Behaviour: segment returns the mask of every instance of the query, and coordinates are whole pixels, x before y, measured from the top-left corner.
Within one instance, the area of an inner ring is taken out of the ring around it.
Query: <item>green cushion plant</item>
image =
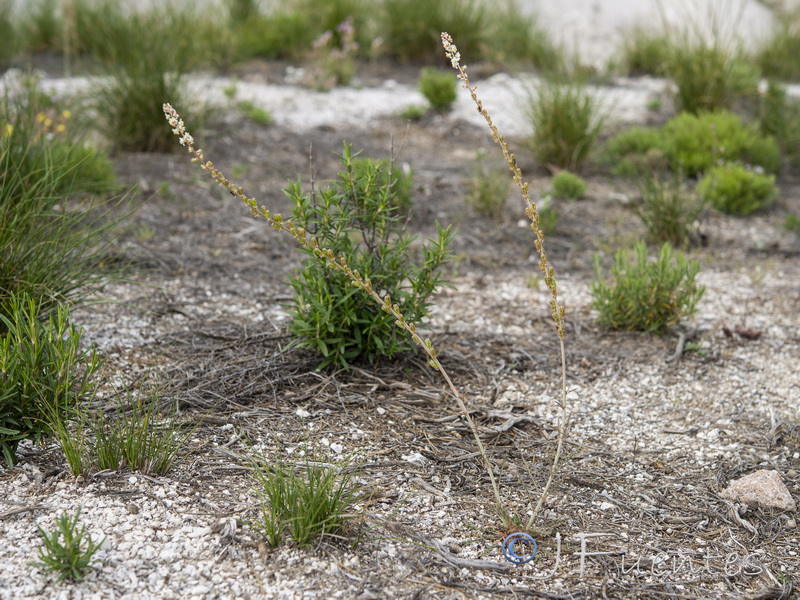
[[[779,193],[774,176],[756,172],[734,162],[713,167],[697,184],[697,191],[700,196],[711,203],[714,207],[723,212],[734,215],[743,216],[769,206]]]

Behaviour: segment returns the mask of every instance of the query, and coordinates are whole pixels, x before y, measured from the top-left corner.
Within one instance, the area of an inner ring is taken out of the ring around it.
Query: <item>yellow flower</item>
[[[62,113],[62,117],[65,119],[69,119],[71,116],[71,111],[67,110],[63,110]]]
[[[52,124],[53,123],[51,119],[48,118],[44,120],[44,126],[46,127],[50,127]]]
[[[13,125],[7,122],[3,129],[3,137],[7,137],[11,135],[13,133],[13,129],[14,129]]]
[[[61,123],[57,125],[56,130],[57,132],[62,133],[65,131],[66,131],[66,125],[62,123]]]
[[[43,112],[39,112],[41,113],[38,113],[36,118],[39,123],[43,123],[45,121],[46,117],[45,113]]]

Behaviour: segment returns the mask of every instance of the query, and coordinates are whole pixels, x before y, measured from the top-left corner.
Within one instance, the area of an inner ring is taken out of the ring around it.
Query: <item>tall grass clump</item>
[[[88,443],[87,450],[93,464],[100,470],[119,470],[125,468],[145,474],[161,475],[169,471],[178,457],[178,453],[195,428],[189,428],[188,432],[181,432],[178,420],[177,407],[171,411],[162,411],[162,389],[157,386],[147,393],[127,390],[118,400],[118,404],[114,413],[98,412],[80,415],[81,419],[91,432],[93,437]]]
[[[706,289],[695,281],[700,269],[698,261],[689,260],[682,252],[673,250],[669,243],[663,244],[655,261],[649,260],[646,243],[639,241],[632,254],[620,249],[615,255],[610,278],[605,275],[601,266],[599,256],[595,255],[596,278],[591,284],[592,306],[598,313],[598,323],[611,329],[640,331],[650,333],[660,333],[696,312],[696,306]]]
[[[260,204],[232,182],[210,161],[206,160],[203,151],[195,147],[195,140],[187,131],[183,121],[171,105],[165,103],[163,110],[173,132],[192,157],[217,183],[245,204],[254,216],[264,219],[276,229],[292,236],[307,252],[311,253],[332,271],[346,276],[353,288],[365,294],[368,302],[374,302],[377,307],[394,318],[395,325],[401,329],[427,354],[429,365],[440,372],[457,404],[460,412],[467,423],[483,460],[494,498],[496,508],[505,525],[509,526],[514,522],[504,504],[493,468],[475,423],[470,414],[464,397],[455,386],[440,360],[432,341],[421,336],[416,325],[408,319],[397,302],[373,282],[372,278],[351,267],[345,255],[338,255],[331,249],[324,246],[314,233]],[[489,125],[494,140],[499,144],[514,181],[521,191],[535,237],[534,245],[540,257],[539,266],[551,296],[549,304],[560,346],[562,367],[559,434],[553,462],[545,485],[528,521],[529,528],[535,521],[555,480],[563,449],[567,422],[566,352],[564,343],[565,327],[565,307],[559,303],[557,287],[554,271],[547,258],[544,247],[544,233],[540,225],[540,217],[514,156],[470,84],[465,67],[460,64],[460,55],[449,35],[444,32],[441,37],[447,58],[456,70],[464,88],[468,90],[478,109]]]
[[[18,94],[6,95],[0,108],[0,315],[8,314],[9,298],[14,294],[27,294],[36,300],[45,315],[60,302],[74,302],[84,299],[110,279],[121,276],[123,264],[116,256],[117,226],[124,215],[120,208],[124,201],[92,200],[73,202],[72,195],[107,189],[113,181],[113,173],[108,158],[70,133],[69,113],[46,105],[33,85],[18,90]]]
[[[298,181],[284,191],[293,204],[293,223],[315,238],[318,243],[346,261],[348,265],[390,296],[409,320],[421,324],[429,313],[430,297],[442,286],[441,270],[449,259],[448,247],[452,237],[451,229],[438,227],[438,236],[421,247],[421,261],[415,262],[410,248],[415,239],[404,231],[404,217],[398,210],[395,190],[385,177],[379,162],[363,162],[354,165],[351,148],[345,144],[342,156],[342,169],[336,181],[309,194],[303,192]],[[291,280],[294,297],[291,329],[300,346],[315,349],[323,358],[320,368],[330,365],[346,366],[359,359],[373,362],[380,357],[390,358],[413,347],[406,334],[394,326],[395,317],[381,309],[381,305],[363,299],[345,274],[333,272],[313,250],[305,248],[306,258],[301,269]]]
[[[542,163],[573,171],[578,171],[589,155],[601,131],[604,120],[604,116],[600,102],[581,82],[556,79],[543,80],[530,95],[528,107],[529,118],[534,130],[531,140],[531,148],[536,158]]]
[[[10,2],[0,3],[0,38],[3,42],[0,46],[0,69],[5,67],[17,54],[20,49],[21,41],[18,34],[19,28],[14,13],[13,8]]]
[[[796,99],[788,97],[784,86],[773,81],[770,81],[765,92],[762,96],[758,119],[761,131],[764,135],[774,137],[780,147],[783,166],[795,171],[800,165],[800,102]]]
[[[102,364],[94,350],[81,348],[81,331],[69,323],[69,310],[61,305],[44,321],[42,304],[26,294],[13,294],[7,300],[4,314],[0,314],[0,408],[0,451],[7,465],[13,466],[19,442],[25,438],[38,442],[53,432],[48,423],[68,421],[75,413],[76,404],[90,397],[95,387],[93,376]]]
[[[695,114],[707,111],[733,108],[736,101],[748,95],[756,96],[758,87],[759,73],[746,59],[741,52],[715,41],[686,39],[671,40],[668,56],[663,73],[674,82],[676,87],[676,104],[678,109]]]
[[[664,72],[669,57],[670,41],[666,34],[655,33],[646,28],[640,26],[634,28],[624,37],[619,53],[620,66],[627,76],[640,76],[644,75],[661,76]]]
[[[800,19],[796,16],[787,20],[781,19],[775,31],[756,51],[754,59],[764,77],[785,82],[800,82],[800,32],[798,28]]]
[[[476,54],[482,54],[487,25],[493,19],[485,4],[477,0],[440,0],[433,2],[426,0],[384,0],[382,10],[380,29],[384,42],[384,52],[389,56],[403,60],[438,64],[440,60],[439,32],[448,26],[457,34],[465,49]]]
[[[260,517],[253,525],[262,533],[271,547],[277,547],[287,534],[300,546],[310,545],[322,535],[337,535],[342,533],[348,521],[354,518],[353,507],[360,498],[360,490],[355,483],[347,461],[331,465],[322,463],[309,456],[297,466],[282,459],[270,459],[257,453],[247,457],[246,464],[256,485],[256,492],[260,499]]]
[[[102,0],[99,16],[92,21],[91,35],[83,35],[81,41],[99,64],[104,77],[92,92],[92,100],[97,116],[97,125],[120,150],[149,152],[166,151],[172,148],[169,133],[164,131],[159,115],[161,102],[166,98],[172,98],[190,108],[193,118],[200,118],[202,108],[189,102],[185,78],[189,71],[210,61],[217,46],[211,43],[217,36],[225,40],[223,32],[212,29],[214,24],[207,22],[201,11],[182,10],[170,5],[159,5],[144,12],[140,11],[127,15],[113,2]]]
[[[493,168],[484,165],[484,155],[482,151],[478,155],[479,162],[469,180],[469,193],[466,199],[476,212],[482,216],[500,221],[507,212],[506,207],[510,184],[505,165]]]

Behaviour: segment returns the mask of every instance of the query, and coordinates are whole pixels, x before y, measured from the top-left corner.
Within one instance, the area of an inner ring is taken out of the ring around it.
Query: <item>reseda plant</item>
[[[565,334],[565,307],[559,303],[557,285],[553,267],[549,264],[544,247],[544,231],[540,224],[540,214],[535,203],[531,198],[528,183],[524,180],[520,169],[504,138],[499,132],[482,102],[477,96],[475,87],[470,84],[466,66],[460,64],[461,56],[448,33],[442,31],[441,40],[447,57],[458,74],[458,78],[462,83],[462,87],[468,91],[479,112],[487,122],[493,139],[499,146],[511,172],[514,183],[519,187],[526,207],[526,214],[531,221],[531,228],[535,236],[534,245],[540,258],[538,265],[544,277],[544,281],[551,294],[550,307],[559,340],[561,359],[561,394],[559,405],[561,416],[558,429],[557,444],[548,478],[528,521],[527,528],[531,527],[543,505],[556,476],[561,456],[566,431],[568,414],[567,396]],[[489,475],[494,483],[490,465]],[[498,498],[498,508],[503,508]]]
[[[505,508],[492,466],[474,421],[471,416],[464,398],[439,360],[437,351],[430,339],[424,339],[418,334],[416,324],[408,319],[400,306],[390,295],[375,285],[370,277],[351,267],[346,257],[324,246],[314,234],[293,221],[271,211],[246,194],[243,188],[235,185],[210,161],[206,160],[202,149],[194,147],[194,138],[187,132],[184,121],[170,104],[163,104],[163,110],[173,132],[192,157],[217,183],[245,204],[254,216],[265,219],[274,228],[290,235],[306,250],[318,258],[331,270],[345,275],[355,289],[362,291],[385,312],[394,318],[396,326],[404,330],[415,344],[422,348],[428,357],[430,366],[440,372],[455,399],[459,409],[470,429],[484,463],[494,497],[496,508],[505,526],[511,526],[512,520]],[[461,57],[449,34],[442,33],[441,38],[446,54],[461,81],[490,127],[492,137],[500,146],[515,183],[520,188],[535,237],[534,245],[540,257],[539,266],[551,295],[550,308],[560,343],[562,384],[559,406],[561,412],[556,449],[548,478],[528,521],[528,529],[534,523],[554,482],[563,449],[567,422],[566,354],[564,342],[565,308],[559,302],[554,269],[548,262],[544,247],[544,233],[540,225],[540,215],[530,195],[528,184],[523,178],[514,156],[470,84],[465,67],[460,64]]]
[[[374,285],[371,279],[350,266],[345,256],[338,256],[304,228],[295,224],[292,220],[285,220],[281,214],[271,212],[265,205],[259,205],[256,199],[248,196],[242,187],[234,185],[211,161],[206,160],[202,149],[194,148],[194,137],[186,131],[185,124],[171,104],[165,103],[163,109],[166,118],[176,136],[192,157],[192,161],[200,163],[200,168],[208,172],[215,182],[245,204],[254,216],[265,220],[275,229],[291,235],[303,249],[312,253],[333,271],[344,274],[356,290],[362,291],[384,312],[395,318],[395,325],[405,331],[414,343],[427,354],[429,365],[440,372],[456,401],[460,411],[468,425],[484,462],[493,492],[497,509],[504,521],[508,521],[494,474],[476,425],[467,408],[463,397],[438,359],[437,351],[430,339],[423,339],[419,334],[415,323],[407,319],[399,304],[393,301],[392,296]],[[563,308],[559,314],[557,304],[552,304],[553,310],[563,318]],[[550,280],[555,291],[555,283],[551,271]]]

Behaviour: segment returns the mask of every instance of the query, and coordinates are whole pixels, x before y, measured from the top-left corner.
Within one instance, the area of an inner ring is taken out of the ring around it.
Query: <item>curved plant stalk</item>
[[[169,103],[164,103],[163,108],[166,119],[172,127],[173,132],[192,157],[192,162],[198,162],[201,168],[209,173],[216,183],[227,190],[230,194],[243,202],[255,217],[265,219],[275,229],[289,234],[303,247],[325,261],[329,267],[345,274],[353,285],[377,301],[383,311],[391,315],[396,319],[395,324],[410,334],[414,343],[422,348],[428,356],[430,366],[441,373],[456,400],[458,407],[469,426],[484,462],[490,480],[497,510],[505,524],[510,521],[503,505],[498,486],[492,467],[475,423],[470,415],[463,397],[454,385],[448,374],[437,358],[437,352],[430,339],[422,339],[417,332],[415,324],[406,320],[397,303],[393,303],[389,295],[382,296],[373,289],[370,279],[362,276],[359,271],[350,269],[344,256],[335,256],[332,250],[320,246],[318,240],[300,227],[296,226],[289,220],[284,220],[281,214],[273,213],[264,205],[259,205],[255,198],[248,197],[243,188],[235,185],[210,161],[205,160],[202,149],[194,148],[194,138],[187,132],[183,121],[175,109]]]
[[[566,356],[564,339],[565,319],[565,307],[559,304],[557,286],[553,268],[548,262],[544,247],[544,234],[540,226],[540,216],[535,203],[530,196],[528,183],[524,179],[514,156],[476,93],[476,87],[471,85],[467,73],[467,67],[461,64],[461,57],[450,35],[442,31],[441,38],[445,53],[452,66],[458,73],[457,77],[462,83],[462,87],[467,89],[479,112],[485,119],[491,131],[492,138],[500,147],[513,177],[514,183],[519,187],[526,206],[526,213],[531,221],[531,228],[535,235],[534,245],[540,257],[539,267],[544,276],[544,281],[551,293],[550,306],[560,343],[562,388],[560,404],[561,416],[558,428],[557,445],[548,478],[527,524],[528,529],[532,526],[543,505],[556,477],[565,439],[568,419],[566,367]]]

